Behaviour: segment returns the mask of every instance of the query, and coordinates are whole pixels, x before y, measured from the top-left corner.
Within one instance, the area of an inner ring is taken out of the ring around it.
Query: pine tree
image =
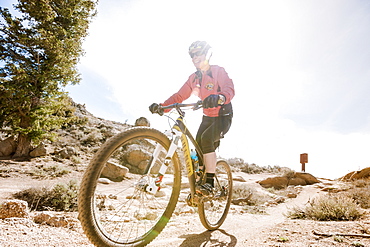
[[[87,34],[88,27],[96,13],[97,0],[19,0],[13,7],[20,13],[14,17],[7,8],[0,8],[0,127],[10,132],[17,139],[17,149],[14,158],[23,157],[28,157],[33,142],[39,141],[46,137],[51,130],[62,126],[66,118],[65,114],[60,114],[64,107],[68,107],[64,87],[69,84],[77,84],[81,81],[77,68],[77,64],[81,55],[83,55],[82,43]]]

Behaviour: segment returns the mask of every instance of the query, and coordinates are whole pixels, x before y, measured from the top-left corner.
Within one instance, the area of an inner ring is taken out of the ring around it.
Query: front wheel
[[[231,203],[233,186],[231,169],[227,162],[223,160],[219,160],[216,165],[216,170],[214,184],[214,196],[211,198],[203,198],[202,203],[198,204],[199,214],[200,220],[204,227],[209,230],[216,230],[222,225],[226,218],[228,213],[229,209]]]
[[[130,129],[115,136],[108,140],[98,151],[89,165],[83,177],[78,199],[79,218],[85,233],[92,243],[97,246],[112,247],[123,247],[128,246],[132,247],[145,246],[155,238],[163,229],[171,217],[177,202],[180,190],[181,179],[179,158],[175,152],[169,163],[159,189],[151,186],[163,164],[171,141],[162,133],[153,129],[140,127]]]

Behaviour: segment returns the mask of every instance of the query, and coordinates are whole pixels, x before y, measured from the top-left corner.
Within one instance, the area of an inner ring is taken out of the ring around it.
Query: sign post
[[[308,163],[308,155],[307,153],[304,153],[300,154],[300,162],[302,165],[302,172],[305,172],[305,164]]]

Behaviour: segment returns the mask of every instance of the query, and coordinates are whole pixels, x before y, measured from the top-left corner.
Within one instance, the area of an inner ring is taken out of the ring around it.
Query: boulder
[[[258,182],[262,187],[266,188],[270,188],[281,189],[285,188],[289,185],[297,186],[298,185],[309,185],[321,182],[318,179],[312,175],[308,173],[305,173],[297,172],[292,175],[288,177],[276,177],[268,178],[264,180]]]
[[[62,148],[64,149],[59,150],[58,155],[63,159],[68,159],[72,157],[72,156],[77,154],[77,152],[75,148],[73,147],[67,146],[69,147]]]
[[[232,204],[236,205],[240,205],[242,203],[248,203],[251,198],[253,194],[254,193],[250,193],[247,197],[243,198],[232,199],[234,200],[230,201],[233,203]]]
[[[360,171],[359,172],[355,174],[354,178],[357,179],[365,179],[370,177],[370,167],[366,168],[365,168]]]
[[[288,185],[288,178],[284,177],[272,177],[258,182],[262,187],[267,188],[282,189],[287,187]]]
[[[299,195],[295,192],[289,192],[287,195],[288,198],[295,198]]]
[[[142,149],[142,146],[134,144],[132,145],[130,145],[125,153],[125,157],[129,164],[138,167],[142,161],[149,161],[149,160],[151,157],[150,153],[145,150]]]
[[[127,148],[125,152],[124,157],[131,172],[141,173],[144,171],[148,164],[150,159],[151,159],[151,153],[150,153],[142,148],[143,146],[135,144],[133,144],[128,147]]]
[[[47,150],[44,144],[42,142],[40,145],[35,148],[35,149],[30,152],[30,156],[33,157],[38,157],[47,155]]]
[[[40,224],[42,224],[47,222],[54,216],[50,213],[46,212],[43,212],[36,214],[33,219],[35,223]]]
[[[241,176],[235,176],[234,178],[233,176],[233,181],[242,182],[246,182],[246,180]]]
[[[98,183],[105,184],[110,184],[111,182],[112,181],[107,178],[100,178],[96,181],[98,181]]]
[[[306,184],[300,184],[303,185],[311,185],[316,183],[320,183],[320,182],[317,178],[312,175],[308,173],[296,172],[293,177],[294,178],[300,178],[304,180]]]
[[[365,179],[370,178],[370,166],[359,171],[354,171],[347,174],[340,179],[340,180],[344,181],[353,180]]]
[[[3,219],[15,217],[20,218],[25,218],[29,216],[28,202],[21,200],[5,200],[0,206],[0,219]]]
[[[36,214],[33,219],[35,223],[40,224],[46,224],[50,226],[57,227],[70,227],[76,224],[75,219],[62,215],[54,215],[53,213],[49,212],[42,212],[37,214]]]
[[[283,196],[279,196],[275,198],[274,197],[274,201],[278,204],[285,202],[285,198]]]
[[[135,122],[135,126],[145,126],[150,127],[150,123],[149,120],[144,117],[142,117],[138,118]]]
[[[294,177],[289,180],[289,185],[295,186],[300,185],[307,185],[306,181],[302,178],[298,178]]]
[[[129,170],[128,168],[112,162],[107,162],[104,168],[103,168],[101,176],[109,179],[116,182],[122,181],[123,179],[126,175]]]
[[[9,156],[16,151],[16,143],[13,137],[8,137],[8,138],[0,142],[0,157],[4,157]]]
[[[345,181],[352,180],[352,177],[359,171],[353,171],[340,178],[341,181]]]

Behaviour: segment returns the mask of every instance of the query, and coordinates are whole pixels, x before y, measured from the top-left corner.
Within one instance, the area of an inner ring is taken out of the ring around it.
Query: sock
[[[213,173],[206,173],[206,183],[212,184],[211,185],[213,188],[214,186],[214,178],[215,174]]]

